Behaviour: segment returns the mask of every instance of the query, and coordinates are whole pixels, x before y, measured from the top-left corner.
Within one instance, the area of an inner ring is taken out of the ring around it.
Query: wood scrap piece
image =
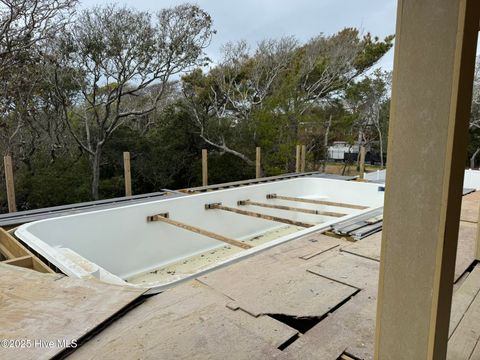
[[[197,281],[192,281],[178,286],[148,299],[142,304],[112,324],[72,354],[71,358],[81,359],[94,357],[105,358],[198,359],[251,359],[253,354],[259,358],[271,358],[282,353],[276,348],[296,334],[295,330],[269,317],[253,317],[240,310],[232,311],[224,305],[231,300]]]
[[[451,336],[455,330],[469,307],[475,298],[479,294],[480,288],[480,267],[477,265],[473,270],[466,278],[462,284],[454,293],[452,297],[452,303],[450,319],[449,332],[449,336]]]
[[[279,195],[275,194],[268,194],[266,199],[277,199],[291,201],[301,202],[313,204],[329,206],[356,209],[366,209],[369,207],[360,205],[345,203],[335,202],[323,200],[319,200],[304,198],[295,197]]]
[[[146,290],[106,284],[95,280],[75,279],[56,274],[45,274],[14,266],[0,264],[0,311],[2,315],[2,326],[0,330],[0,339],[41,339],[45,341],[70,340],[77,340],[92,330],[98,325],[138,298]],[[56,347],[33,347],[21,349],[0,348],[0,359],[17,359],[50,358],[61,352],[64,348]]]

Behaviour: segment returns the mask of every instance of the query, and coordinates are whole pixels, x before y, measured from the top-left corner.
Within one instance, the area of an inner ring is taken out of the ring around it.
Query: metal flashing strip
[[[96,210],[112,208],[133,204],[147,202],[154,200],[164,199],[182,196],[186,196],[188,195],[172,190],[162,189],[162,191],[153,193],[102,200],[66,205],[22,211],[4,214],[0,214],[0,227],[7,226],[17,225],[35,221],[67,215],[74,214]]]

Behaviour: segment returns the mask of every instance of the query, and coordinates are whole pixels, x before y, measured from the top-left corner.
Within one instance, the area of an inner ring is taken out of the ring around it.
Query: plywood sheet
[[[285,350],[285,357],[297,359],[337,359],[344,351],[361,359],[373,359],[375,319],[378,273],[379,265],[377,261],[346,253],[340,253],[336,256],[330,257],[319,264],[309,269],[309,271],[319,274],[349,285],[362,289],[354,296],[325,319],[315,326]]]
[[[457,327],[450,338],[448,345],[447,355],[447,359],[452,360],[469,359],[474,350],[476,345],[480,338],[480,296],[477,295],[464,315]]]
[[[122,358],[149,359],[233,359],[271,358],[280,353],[277,347],[297,333],[294,329],[269,317],[253,317],[239,310],[234,312],[225,306],[229,299],[197,281],[192,281],[150,298],[140,306],[134,309],[72,354],[72,359],[118,359]]]
[[[476,233],[477,224],[463,221],[460,221],[459,234],[455,271],[455,282],[460,278],[467,268],[469,268],[475,259]],[[342,247],[342,251],[378,261],[380,260],[382,231],[355,242]]]
[[[457,249],[457,253],[455,267],[455,281],[457,281],[462,275],[471,265],[475,260],[476,239],[477,225],[478,224],[461,221],[459,229],[459,235]]]
[[[480,290],[480,267],[476,266],[472,272],[467,276],[465,280],[460,286],[454,293],[452,299],[452,305],[450,318],[449,335],[453,333],[473,301],[478,294]]]
[[[0,310],[1,318],[0,339],[29,339],[33,341],[54,342],[55,346],[32,346],[22,349],[0,348],[0,359],[48,359],[65,349],[57,345],[57,340],[77,340],[139,297],[145,291],[114,285],[110,285],[93,280],[72,279],[58,274],[44,274],[31,270],[9,265],[0,264]]]
[[[467,195],[462,198],[461,214],[460,219],[463,221],[467,221],[476,223],[478,221],[480,202],[479,196],[480,192],[474,192],[474,193]]]
[[[376,290],[378,283],[379,262],[373,260],[347,253],[341,251],[337,256],[329,258],[310,268],[308,271],[313,273],[348,285],[360,289],[372,289]]]
[[[342,251],[346,252],[374,260],[379,261],[380,259],[381,246],[381,242],[382,232],[378,232],[363,239],[349,244],[343,247],[342,246]]]
[[[298,258],[315,262],[319,260],[318,256],[323,254],[328,251],[349,243],[347,241],[322,234],[316,233],[286,243],[272,249],[269,252],[278,259],[291,260]],[[299,261],[299,264],[306,263]]]
[[[308,359],[337,360],[344,351],[360,359],[373,359],[376,301],[376,296],[365,291],[361,291],[356,295],[343,305],[332,314],[311,329],[305,334],[286,349],[282,355],[281,359],[297,359],[301,360]]]
[[[230,306],[236,306],[255,316],[263,314],[279,314],[297,317],[317,317],[325,314],[337,305],[352,295],[356,290],[355,288],[330,280],[308,272],[304,269],[298,268],[275,262],[267,264],[263,263],[254,264],[250,263],[241,263],[204,276],[200,280],[231,298],[234,303]]]

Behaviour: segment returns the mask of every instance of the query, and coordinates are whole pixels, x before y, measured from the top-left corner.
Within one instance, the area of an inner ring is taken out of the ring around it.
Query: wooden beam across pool
[[[323,211],[312,209],[301,208],[275,204],[262,203],[249,200],[242,200],[237,202],[237,205],[241,206],[244,205],[248,205],[276,209],[289,211],[305,213],[310,214],[327,216],[334,217],[342,217],[348,214],[333,212]]]
[[[266,199],[277,199],[291,201],[302,202],[312,204],[331,206],[363,210],[368,208],[367,206],[345,203],[334,202],[322,200],[318,200],[302,198],[295,197],[285,196],[274,194],[268,194]]]
[[[174,220],[170,219],[168,213],[164,213],[146,217],[148,222],[160,221],[183,229],[208,237],[212,238],[237,247],[244,249],[249,249],[253,247],[248,244],[232,239],[226,237],[222,235],[211,232],[207,230],[203,229],[190,225]]]
[[[205,204],[205,209],[215,209],[227,211],[243,215],[262,219],[271,221],[285,223],[290,225],[308,228],[314,226],[313,224],[305,223],[306,222],[297,221],[289,219],[265,214],[256,212],[248,211],[232,207],[224,206],[220,203]]]

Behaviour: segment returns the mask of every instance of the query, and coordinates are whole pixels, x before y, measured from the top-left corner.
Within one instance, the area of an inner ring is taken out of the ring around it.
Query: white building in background
[[[346,158],[345,154],[350,154],[350,160],[354,156],[358,155],[360,148],[360,144],[356,143],[352,145],[344,141],[335,141],[332,145],[328,147],[328,153],[329,159],[334,160],[345,160]],[[366,144],[366,151],[369,152],[370,150],[370,146]]]

